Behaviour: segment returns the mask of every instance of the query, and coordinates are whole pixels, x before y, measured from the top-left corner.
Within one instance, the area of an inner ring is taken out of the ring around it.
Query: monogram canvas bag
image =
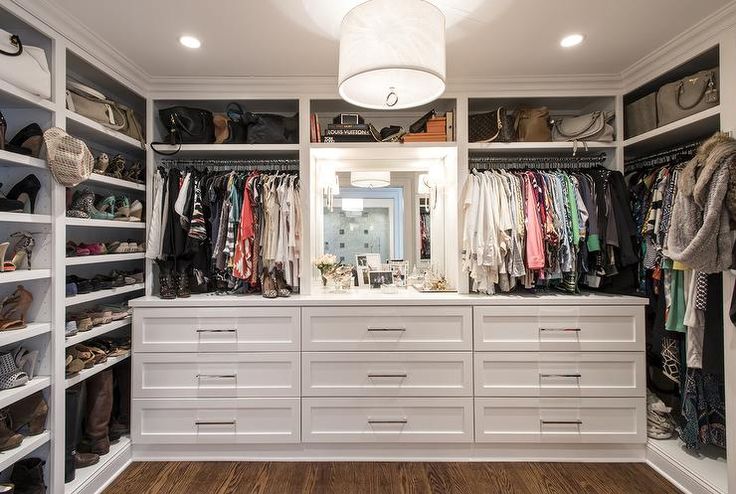
[[[508,115],[505,109],[502,107],[494,111],[470,115],[469,120],[469,142],[512,142],[515,138],[514,122],[512,117]]]

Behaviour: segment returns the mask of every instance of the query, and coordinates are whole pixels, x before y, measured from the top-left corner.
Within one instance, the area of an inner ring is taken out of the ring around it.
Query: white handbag
[[[41,48],[23,45],[19,37],[0,29],[0,77],[10,84],[46,99],[51,97],[51,76],[45,51]]]
[[[614,128],[608,123],[613,117],[613,113],[599,111],[576,117],[570,117],[555,120],[552,132],[552,139],[555,141],[587,141],[610,142],[614,141]]]

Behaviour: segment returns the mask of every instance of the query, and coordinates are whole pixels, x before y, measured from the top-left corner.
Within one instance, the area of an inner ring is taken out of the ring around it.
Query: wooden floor
[[[627,494],[635,493],[674,494],[679,492],[651,468],[643,464],[518,463],[231,463],[171,462],[167,463],[144,462],[132,464],[103,494],[157,494],[161,493],[192,494],[266,493],[281,494],[374,494],[411,493],[458,494],[527,493],[532,494],[551,493],[580,494],[584,493]]]

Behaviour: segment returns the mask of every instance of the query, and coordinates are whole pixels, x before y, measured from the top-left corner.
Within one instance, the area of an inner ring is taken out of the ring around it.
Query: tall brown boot
[[[85,427],[85,436],[78,448],[78,452],[93,453],[105,456],[109,451],[110,445],[108,428],[113,404],[113,376],[112,369],[107,369],[87,379],[86,384],[87,388],[86,403],[87,413]]]
[[[14,431],[11,426],[11,420],[7,409],[2,409],[0,412],[0,451],[5,451],[19,447],[24,437]]]
[[[114,379],[117,386],[117,392],[114,398],[113,416],[110,423],[110,442],[118,441],[122,436],[129,434],[130,420],[131,392],[131,372],[130,359],[113,366]]]
[[[8,408],[12,423],[13,428],[16,432],[20,432],[25,426],[28,426],[28,435],[32,436],[40,434],[45,430],[46,421],[49,409],[42,392],[37,392],[9,406]]]

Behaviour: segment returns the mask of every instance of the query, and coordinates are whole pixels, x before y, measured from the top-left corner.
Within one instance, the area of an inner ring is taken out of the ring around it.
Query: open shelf
[[[51,278],[51,269],[21,269],[16,271],[6,272],[0,272],[0,283],[14,283],[32,280]]]
[[[299,150],[299,144],[183,144],[181,148],[180,152],[169,158],[175,159],[179,157],[210,158],[214,156],[222,156],[239,157],[245,154],[255,156],[269,156],[289,154],[298,154]],[[156,149],[166,152],[173,152],[177,150],[179,146],[163,145],[157,145]],[[170,157],[162,155],[162,160]]]
[[[4,80],[0,80],[0,105],[3,109],[12,108],[22,108],[35,107],[50,111],[55,111],[55,107],[53,102],[43,98],[11,84]]]
[[[457,142],[417,143],[358,143],[310,143],[310,153],[315,159],[338,160],[390,160],[394,162],[405,160],[430,159],[443,159],[452,154],[457,154]]]
[[[129,316],[124,319],[111,322],[111,323],[100,325],[88,331],[80,332],[73,336],[65,338],[65,347],[69,347],[116,330],[130,325],[132,320]]]
[[[98,184],[120,189],[124,189],[140,191],[145,191],[146,187],[145,185],[104,175],[96,173],[92,173],[90,177],[83,183],[86,184]]]
[[[38,435],[34,436],[25,437],[19,447],[9,450],[0,453],[0,471],[4,470],[12,466],[13,464],[27,456],[28,456],[42,446],[49,442],[51,434],[48,430]]]
[[[36,168],[46,170],[47,168],[46,161],[41,159],[17,153],[10,152],[5,150],[0,150],[0,165],[5,166],[19,166]]]
[[[105,363],[95,365],[91,368],[82,370],[78,375],[65,379],[65,387],[68,388],[82,382],[92,376],[125,360],[130,357],[130,352],[128,352],[118,357],[109,357]]]
[[[66,305],[67,307],[89,302],[95,301],[141,290],[145,288],[144,282],[139,284],[130,285],[104,290],[95,291],[85,294],[78,295],[70,297],[66,297]]]
[[[94,228],[112,228],[135,229],[145,229],[146,226],[144,222],[133,222],[109,220],[101,220],[77,218],[66,218],[66,225],[71,227]]]
[[[625,156],[631,158],[639,156],[669,147],[690,142],[707,136],[719,130],[720,126],[720,105],[685,118],[634,137],[625,140],[623,144]]]
[[[45,389],[49,387],[51,383],[51,378],[47,376],[36,376],[25,385],[20,387],[2,391],[0,391],[0,408],[4,408],[37,392]]]
[[[28,323],[26,328],[21,329],[0,331],[0,347],[5,347],[36,336],[47,333],[51,331],[51,324],[47,322],[45,323]]]
[[[577,147],[577,152],[586,152],[586,147],[590,150],[607,150],[616,148],[616,142],[591,142],[579,141],[577,145],[573,142],[511,142],[507,143],[497,142],[480,142],[468,144],[468,149],[472,151],[492,151],[501,153],[518,152],[532,152],[537,151],[541,152],[568,151],[572,152]]]
[[[9,212],[0,212],[0,222],[19,223],[44,224],[51,224],[51,216],[42,214],[17,213]]]
[[[111,148],[117,148],[122,147],[128,150],[143,151],[143,147],[139,141],[119,132],[110,129],[90,119],[69,110],[66,110],[67,131],[72,135],[85,141],[89,141],[107,146]]]
[[[86,492],[89,485],[99,473],[117,460],[129,450],[131,446],[131,440],[127,435],[116,442],[111,444],[109,453],[100,457],[100,461],[96,464],[85,468],[76,469],[75,478],[72,482],[66,483],[64,490],[66,494],[73,494]]]
[[[145,257],[145,252],[136,252],[134,253],[111,254],[70,257],[66,257],[66,265],[68,266],[85,265],[99,263],[106,263],[119,262],[144,259]]]

